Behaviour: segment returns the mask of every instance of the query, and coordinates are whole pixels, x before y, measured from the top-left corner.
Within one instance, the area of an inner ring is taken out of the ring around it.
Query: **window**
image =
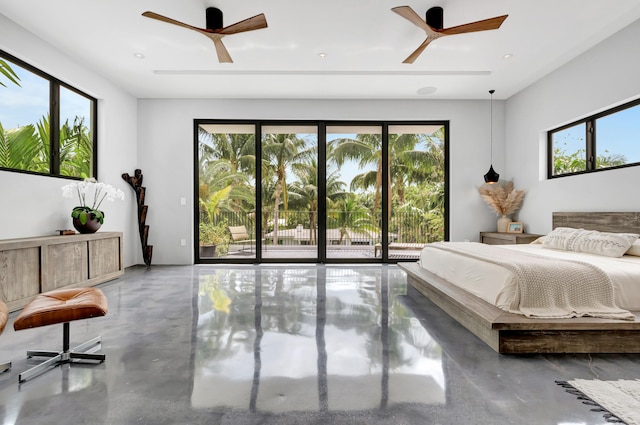
[[[14,171],[81,178],[95,177],[97,173],[95,118],[97,114],[97,103],[96,99],[72,87],[4,52],[0,51],[0,169]]]
[[[448,122],[436,121],[406,122],[286,121],[210,120],[195,119],[194,124],[194,188],[196,235],[194,249],[197,262],[229,261],[234,262],[384,262],[417,258],[417,253],[397,252],[389,242],[420,244],[447,239]],[[230,229],[242,226],[244,236],[239,240],[234,237],[238,232]]]
[[[548,170],[549,178],[634,165],[640,165],[640,101],[635,101],[548,132],[548,149],[549,153]]]

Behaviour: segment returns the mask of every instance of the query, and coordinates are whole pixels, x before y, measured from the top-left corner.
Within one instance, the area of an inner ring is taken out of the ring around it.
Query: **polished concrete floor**
[[[123,278],[100,286],[110,300],[108,316],[71,323],[71,346],[101,333],[106,362],[98,365],[67,365],[55,368],[19,386],[17,376],[34,362],[25,358],[25,349],[61,348],[62,325],[56,325],[14,332],[11,321],[0,338],[0,360],[12,360],[13,370],[0,375],[0,424],[443,424],[543,424],[574,425],[605,424],[605,419],[554,383],[558,380],[640,378],[640,355],[605,355],[499,356],[407,285],[404,273],[393,265],[357,266],[266,265],[260,266],[160,266],[128,268]]]

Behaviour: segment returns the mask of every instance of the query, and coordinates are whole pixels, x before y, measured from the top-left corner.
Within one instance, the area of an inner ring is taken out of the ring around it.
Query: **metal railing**
[[[214,225],[235,226],[245,226],[249,235],[250,239],[260,239],[266,248],[271,245],[286,246],[317,246],[319,233],[317,225],[317,216],[314,212],[306,211],[279,211],[277,227],[272,210],[261,215],[263,231],[261,237],[256,237],[256,214],[250,213],[221,212],[214,217]],[[329,210],[327,214],[326,244],[328,250],[333,246],[374,246],[382,242],[381,221],[379,213],[341,211],[337,210]],[[427,219],[420,213],[402,213],[392,212],[388,228],[388,243],[400,243],[423,244],[435,241],[443,240],[443,230]],[[229,244],[233,246],[233,241],[229,240]],[[227,252],[223,249],[218,252]]]

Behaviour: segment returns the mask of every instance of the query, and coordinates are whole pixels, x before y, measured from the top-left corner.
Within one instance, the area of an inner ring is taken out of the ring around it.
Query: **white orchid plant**
[[[92,216],[102,224],[104,220],[104,212],[98,209],[104,200],[112,202],[117,199],[125,200],[125,196],[123,191],[105,183],[98,182],[93,178],[68,184],[62,187],[63,198],[72,198],[77,195],[80,205],[73,208],[71,215],[72,218],[79,219],[82,224],[85,224]],[[93,199],[90,203],[91,198],[90,195],[93,195]]]

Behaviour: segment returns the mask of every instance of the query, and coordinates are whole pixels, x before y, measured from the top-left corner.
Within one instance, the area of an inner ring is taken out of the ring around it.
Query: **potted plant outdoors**
[[[81,233],[95,233],[101,226],[104,222],[104,212],[98,209],[104,200],[113,201],[117,199],[125,200],[124,192],[108,184],[98,182],[92,178],[81,181],[68,184],[62,187],[63,197],[72,197],[77,194],[80,205],[73,208],[71,215],[74,227]],[[88,194],[92,194],[94,202],[90,202]]]
[[[215,225],[211,223],[200,222],[199,227],[199,258],[212,258],[216,256],[216,251],[218,257],[225,255],[228,251],[229,235],[226,220]]]

